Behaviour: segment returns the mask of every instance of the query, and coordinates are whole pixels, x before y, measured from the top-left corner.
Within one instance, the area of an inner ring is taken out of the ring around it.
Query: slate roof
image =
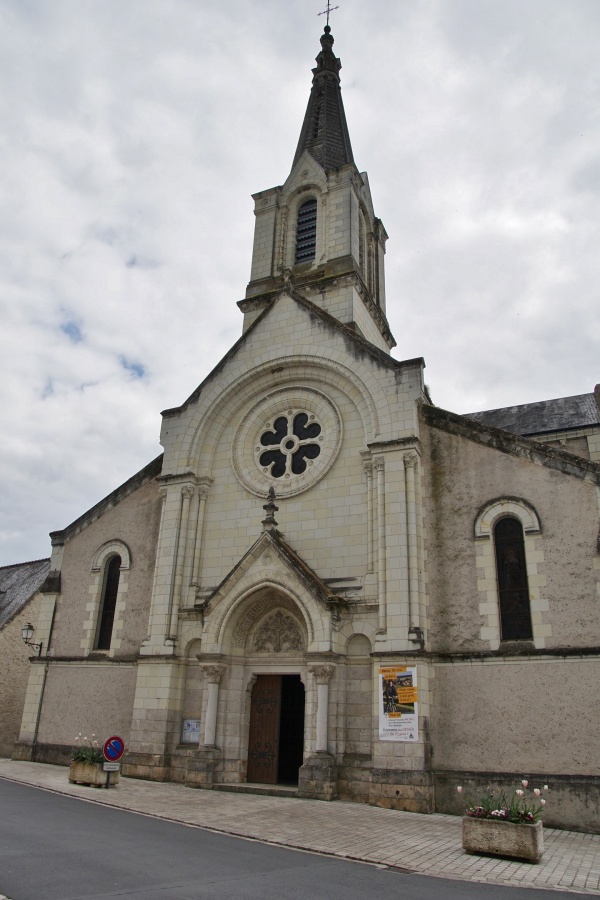
[[[294,166],[306,149],[326,172],[354,161],[341,93],[339,74],[341,63],[332,50],[334,40],[328,24],[320,40],[322,49],[316,58],[317,67],[312,70],[314,75],[311,92],[293,164]]]
[[[0,567],[0,629],[9,622],[25,605],[33,595],[37,592],[44,582],[50,569],[50,558]]]
[[[574,396],[466,414],[467,417],[485,425],[490,425],[518,435],[529,436],[586,428],[600,425],[600,408],[594,392]]]

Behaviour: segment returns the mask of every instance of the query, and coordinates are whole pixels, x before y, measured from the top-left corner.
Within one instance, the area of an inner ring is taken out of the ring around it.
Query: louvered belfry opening
[[[313,198],[303,203],[298,210],[296,248],[295,263],[298,264],[313,260],[316,252],[317,199]]]

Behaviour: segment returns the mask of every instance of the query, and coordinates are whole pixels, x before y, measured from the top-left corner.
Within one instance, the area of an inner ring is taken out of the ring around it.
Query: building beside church
[[[125,737],[125,774],[210,788],[269,783],[305,797],[350,799],[406,810],[460,812],[455,787],[495,784],[511,789],[524,775],[550,784],[546,823],[600,831],[600,727],[597,714],[600,667],[600,393],[461,417],[433,406],[423,382],[424,359],[395,360],[390,353],[395,344],[387,319],[384,268],[386,230],[374,211],[367,176],[355,166],[340,90],[339,67],[328,25],[321,39],[308,105],[291,171],[283,185],[254,194],[256,223],[250,280],[242,302],[243,334],[183,405],[164,411],[161,438],[164,454],[52,538],[52,557],[36,632],[44,653],[32,661],[16,758],[66,762],[77,732]]]
[[[25,697],[29,676],[31,648],[27,647],[22,638],[22,628],[32,621],[37,621],[41,599],[39,589],[46,580],[50,564],[49,558],[0,567],[0,757],[10,756],[19,734]]]

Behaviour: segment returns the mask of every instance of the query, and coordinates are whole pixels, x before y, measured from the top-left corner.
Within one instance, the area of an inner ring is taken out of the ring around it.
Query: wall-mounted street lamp
[[[42,643],[36,643],[32,642],[32,638],[35,630],[34,626],[30,623],[28,623],[21,628],[22,638],[25,644],[31,647],[36,650],[38,657],[41,656]]]
[[[417,626],[413,626],[409,628],[408,633],[409,640],[413,643],[419,644],[419,649],[424,651],[425,642],[423,629]]]

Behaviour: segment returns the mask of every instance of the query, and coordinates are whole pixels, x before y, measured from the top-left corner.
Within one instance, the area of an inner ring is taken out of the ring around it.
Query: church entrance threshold
[[[298,773],[303,761],[304,723],[304,689],[299,675],[258,675],[252,690],[248,756],[247,782],[262,784],[284,784],[293,785],[298,783]]]

